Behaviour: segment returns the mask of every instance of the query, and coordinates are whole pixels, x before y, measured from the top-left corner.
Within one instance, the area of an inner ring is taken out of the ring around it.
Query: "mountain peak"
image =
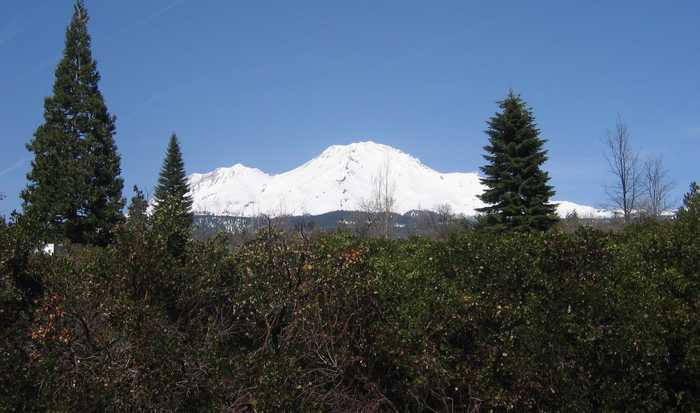
[[[287,214],[291,215],[312,214],[316,215],[337,210],[358,210],[372,197],[373,183],[380,172],[387,173],[395,198],[394,211],[401,213],[421,209],[435,209],[439,206],[448,205],[456,214],[475,215],[477,209],[484,205],[478,197],[484,189],[477,174],[461,172],[441,173],[423,164],[416,158],[393,147],[370,140],[343,145],[332,145],[315,158],[292,170],[275,175],[269,175],[260,170],[239,164],[226,168],[219,168],[209,173],[191,175],[189,181],[195,212],[222,215],[250,216],[263,213],[274,215]],[[576,208],[576,204],[566,203],[562,209]]]
[[[316,168],[323,164],[329,167],[334,163],[347,165],[346,169],[353,169],[360,168],[368,171],[372,173],[377,173],[379,169],[384,168],[388,166],[395,169],[416,168],[428,168],[423,165],[420,160],[394,147],[369,140],[342,145],[332,145],[325,150],[317,157],[306,163],[301,167],[311,167]]]
[[[375,142],[371,140],[356,142],[344,145],[333,145],[324,150],[319,157],[331,157],[355,154],[361,154],[365,155],[373,153],[376,154],[384,154],[389,155],[393,154],[400,155],[408,155],[398,149],[384,144]]]

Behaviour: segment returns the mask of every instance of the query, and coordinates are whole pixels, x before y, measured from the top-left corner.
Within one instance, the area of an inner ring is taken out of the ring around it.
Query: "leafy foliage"
[[[26,347],[26,332],[31,327],[34,301],[42,295],[41,276],[37,267],[31,264],[33,252],[37,246],[33,230],[35,225],[22,216],[13,215],[8,223],[0,217],[0,411],[31,411],[33,407],[32,402],[36,395],[37,372],[27,368],[30,360]]]
[[[683,221],[640,224],[612,234],[583,228],[573,233],[512,233],[454,232],[444,241],[415,238],[403,240],[364,240],[342,232],[309,238],[268,229],[236,248],[223,238],[185,243],[186,261],[173,257],[157,231],[144,227],[124,227],[113,246],[73,248],[54,257],[35,253],[20,221],[3,225],[0,234],[3,271],[0,317],[3,321],[0,378],[4,410],[109,411],[445,411],[693,411],[700,402],[700,298],[700,246],[694,230]]]

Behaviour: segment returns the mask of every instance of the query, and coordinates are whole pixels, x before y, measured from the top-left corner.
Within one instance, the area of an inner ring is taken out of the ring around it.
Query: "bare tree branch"
[[[645,195],[645,211],[652,217],[658,217],[669,208],[668,199],[674,184],[668,179],[668,171],[664,168],[662,156],[653,156],[645,160],[643,167],[643,183]]]
[[[393,213],[396,201],[395,196],[395,190],[396,184],[392,177],[390,161],[387,158],[372,178],[372,192],[369,199],[361,200],[360,207],[365,216],[368,232],[372,232],[373,228],[380,231],[382,236],[387,239],[391,237],[393,226]]]
[[[614,178],[614,183],[606,188],[607,195],[612,205],[622,211],[626,223],[630,222],[633,214],[637,211],[640,196],[643,188],[639,166],[639,158],[637,153],[632,149],[629,131],[621,116],[618,116],[615,129],[607,132],[606,139],[607,150],[606,159]]]

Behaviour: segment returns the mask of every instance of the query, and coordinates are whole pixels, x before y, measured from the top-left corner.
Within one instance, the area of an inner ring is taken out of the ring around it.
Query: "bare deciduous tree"
[[[388,158],[372,178],[372,191],[369,199],[361,200],[360,207],[365,217],[369,232],[372,232],[372,228],[381,231],[382,236],[390,239],[393,226],[393,212],[396,201],[395,196],[395,182],[392,177],[391,167]]]
[[[638,154],[632,148],[630,134],[628,129],[621,116],[619,116],[614,130],[607,132],[606,139],[607,151],[606,156],[611,172],[614,176],[615,182],[606,188],[607,195],[612,205],[623,212],[625,222],[629,222],[637,209],[642,189],[642,183],[640,171]]]
[[[379,204],[380,210],[383,216],[384,235],[386,239],[390,238],[392,225],[392,215],[396,200],[395,197],[395,189],[396,185],[391,176],[391,169],[389,161],[387,159],[375,178],[376,182],[374,184],[377,197],[380,202]]]
[[[455,214],[454,214],[451,206],[447,203],[443,203],[436,206],[435,212],[437,215],[437,236],[442,239],[446,239],[449,233],[451,226],[455,220]]]
[[[433,210],[421,210],[420,208],[414,212],[413,217],[415,221],[415,226],[417,233],[430,238],[439,239],[446,239],[453,225],[456,224],[458,217],[453,211],[451,206],[447,203],[442,203],[437,205]]]
[[[668,209],[668,199],[674,184],[668,179],[668,171],[664,168],[662,156],[654,156],[649,158],[644,162],[643,171],[643,187],[645,194],[645,211],[652,217],[659,217],[662,213]]]

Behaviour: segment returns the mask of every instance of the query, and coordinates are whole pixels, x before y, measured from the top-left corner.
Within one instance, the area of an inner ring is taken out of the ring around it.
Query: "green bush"
[[[342,232],[305,238],[266,229],[254,240],[235,247],[224,238],[189,242],[182,256],[173,259],[161,239],[146,226],[125,226],[112,247],[67,248],[66,253],[52,256],[36,253],[28,232],[17,221],[0,225],[1,288],[0,411],[79,411],[441,411],[698,411],[700,403],[700,328],[699,315],[700,247],[694,223],[680,222],[645,223],[611,234],[583,228],[571,233],[493,235],[474,232],[454,233],[444,242],[419,238],[392,241],[360,239]]]

